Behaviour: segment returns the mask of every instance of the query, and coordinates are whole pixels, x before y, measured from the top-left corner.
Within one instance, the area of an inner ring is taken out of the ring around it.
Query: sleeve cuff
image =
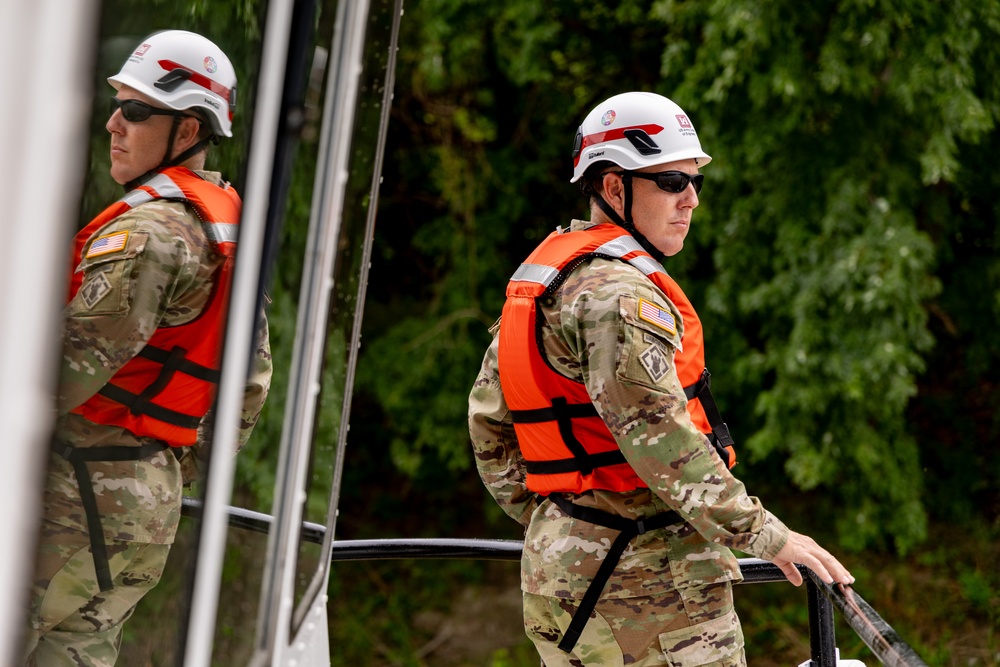
[[[771,561],[784,546],[788,539],[790,531],[784,523],[770,512],[765,510],[765,519],[761,531],[747,547],[745,551],[758,558]]]

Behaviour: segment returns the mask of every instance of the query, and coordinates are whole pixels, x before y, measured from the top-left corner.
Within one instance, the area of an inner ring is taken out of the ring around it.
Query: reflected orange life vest
[[[546,358],[539,336],[541,321],[537,316],[537,299],[555,291],[572,270],[592,256],[625,261],[641,271],[676,305],[684,325],[682,348],[674,354],[677,372],[688,399],[688,410],[695,427],[707,435],[729,467],[735,466],[735,451],[731,437],[716,408],[709,389],[709,376],[704,363],[704,341],[699,317],[679,286],[627,231],[613,224],[603,224],[580,231],[551,233],[520,266],[508,284],[501,320],[498,360],[501,385],[526,462],[528,489],[543,494],[558,492],[580,493],[592,489],[627,491],[647,487],[626,462],[616,442],[594,406],[583,383],[570,379],[554,370]]]
[[[231,283],[241,202],[237,193],[230,186],[218,187],[183,167],[172,167],[164,170],[107,208],[75,236],[74,267],[82,261],[88,241],[106,224],[134,207],[158,199],[184,202],[195,210],[214,251],[225,258],[214,279],[214,289],[202,313],[187,324],[159,327],[142,350],[122,367],[100,391],[72,411],[95,423],[122,427],[138,436],[156,438],[176,447],[195,445],[198,425],[214,401],[219,375],[222,336]],[[81,285],[83,272],[74,272],[71,277],[69,298],[73,299]]]

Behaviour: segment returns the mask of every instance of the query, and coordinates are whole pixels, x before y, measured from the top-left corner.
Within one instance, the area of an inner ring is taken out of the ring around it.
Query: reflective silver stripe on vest
[[[625,261],[631,264],[646,276],[659,272],[666,273],[661,265],[644,251],[641,245],[631,236],[621,236],[598,247],[594,252],[618,258],[622,258],[629,253],[638,251],[644,254]]]
[[[626,261],[648,276],[655,273],[666,273],[660,264],[646,253],[638,242],[632,236],[623,236],[607,242],[595,249],[593,253],[621,259],[626,255],[637,251],[643,254]],[[547,287],[560,272],[557,268],[545,265],[522,263],[516,271],[511,280],[537,283]]]
[[[123,202],[131,208],[145,203],[154,199],[152,195],[145,191],[137,189],[126,194],[121,201]]]
[[[204,223],[203,228],[210,241],[217,244],[224,243],[235,243],[237,239],[238,229],[238,225],[231,223]]]
[[[510,281],[524,281],[538,283],[547,287],[560,272],[554,267],[543,265],[522,263],[515,272]]]
[[[158,174],[146,182],[142,185],[154,189],[162,198],[183,198],[184,194],[174,181],[164,174]],[[144,190],[137,188],[126,194],[121,200],[130,207],[134,207],[148,202],[156,198]]]
[[[618,258],[621,258],[630,252],[643,251],[641,246],[631,235],[624,235],[607,242],[595,249],[594,252]]]
[[[161,198],[188,199],[180,187],[168,176],[164,174],[158,174],[147,181],[143,185],[156,191]],[[203,228],[209,240],[217,244],[224,243],[235,243],[238,235],[238,226],[233,223],[204,223]],[[138,188],[126,194],[121,201],[132,208],[157,198],[145,190]]]
[[[647,276],[657,273],[666,273],[665,271],[659,263],[651,257],[644,255],[627,260],[631,264],[641,271]]]
[[[164,174],[158,174],[143,184],[153,189],[163,198],[186,198],[182,190],[174,181]]]

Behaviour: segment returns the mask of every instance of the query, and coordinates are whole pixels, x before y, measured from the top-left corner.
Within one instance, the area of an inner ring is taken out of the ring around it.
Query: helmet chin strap
[[[143,184],[163,169],[179,165],[198,152],[204,149],[213,137],[208,137],[197,142],[171,160],[169,157],[172,152],[177,129],[183,117],[175,115],[168,139],[166,152],[160,164],[135,179],[128,182],[123,186],[126,191],[130,191]]]
[[[660,263],[664,257],[663,252],[658,249],[642,234],[635,228],[632,218],[631,206],[632,192],[632,178],[628,171],[622,173],[622,180],[624,188],[624,220],[601,195],[600,192],[595,192],[596,202],[601,209],[611,220],[615,224],[621,227],[631,234],[644,250]]]

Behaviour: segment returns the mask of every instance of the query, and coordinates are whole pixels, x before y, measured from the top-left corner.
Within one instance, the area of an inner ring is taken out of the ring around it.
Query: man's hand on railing
[[[791,531],[787,542],[777,554],[772,562],[777,565],[793,585],[800,586],[803,581],[801,574],[796,567],[796,563],[810,568],[826,583],[839,583],[847,585],[851,584],[856,580],[846,568],[832,555],[818,544],[810,536]]]

